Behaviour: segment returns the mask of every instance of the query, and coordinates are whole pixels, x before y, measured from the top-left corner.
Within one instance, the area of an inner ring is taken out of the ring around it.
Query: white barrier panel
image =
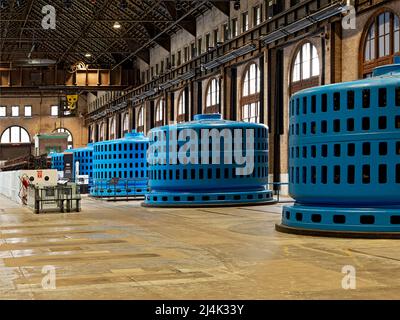
[[[22,185],[21,181],[22,177],[24,177],[29,180],[30,184],[41,186],[53,186],[57,185],[57,170],[53,169],[48,170],[28,170],[12,171],[0,172],[0,194],[1,194],[20,204],[22,203],[20,196],[20,193]]]

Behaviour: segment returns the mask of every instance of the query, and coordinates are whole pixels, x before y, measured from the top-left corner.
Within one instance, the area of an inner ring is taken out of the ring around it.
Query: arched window
[[[242,121],[249,122],[254,122],[259,123],[260,121],[260,72],[257,64],[253,63],[246,68],[243,78],[243,83],[241,105],[241,117]]]
[[[103,121],[100,125],[99,123],[99,141],[105,141],[106,139],[106,126],[104,122]]]
[[[215,78],[212,78],[207,87],[206,94],[206,106],[205,113],[218,113],[220,108],[219,109],[220,99],[220,87],[219,80]]]
[[[116,133],[116,124],[115,117],[112,117],[109,121],[109,138],[110,140],[115,139],[117,138]]]
[[[177,121],[179,123],[185,122],[186,116],[186,104],[185,93],[183,89],[179,96],[178,102]]]
[[[370,76],[374,68],[380,66],[393,63],[393,56],[400,53],[400,23],[399,16],[386,10],[385,12],[381,13],[374,17],[368,27],[365,37],[361,73],[362,77],[366,77]]]
[[[89,131],[90,134],[89,141],[91,143],[95,142],[96,137],[95,136],[95,131],[96,125],[94,124],[90,126]]]
[[[124,117],[123,118],[123,126],[122,124],[123,131],[123,135],[124,135],[129,132],[130,128],[129,127],[129,113],[125,113]]]
[[[155,125],[156,127],[164,125],[165,106],[165,101],[164,99],[160,99],[157,104],[156,106],[155,113]]]
[[[4,131],[1,136],[0,142],[3,143],[30,143],[30,137],[28,132],[23,127],[17,126],[13,126],[4,130]]]
[[[138,110],[137,127],[137,132],[144,132],[144,107],[140,107],[139,112]]]
[[[73,137],[70,131],[64,128],[58,128],[52,132],[65,133],[69,134],[68,135],[67,142],[68,140],[68,149],[72,149],[73,147]]]
[[[302,45],[297,51],[292,69],[291,78],[291,93],[294,93],[300,90],[311,87],[319,85],[320,67],[320,62],[317,50],[315,46],[309,42]]]

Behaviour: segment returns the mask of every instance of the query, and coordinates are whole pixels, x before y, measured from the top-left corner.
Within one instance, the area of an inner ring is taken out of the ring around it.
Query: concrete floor
[[[323,238],[299,236],[278,233],[274,229],[274,224],[280,221],[281,205],[249,207],[194,209],[160,209],[140,207],[139,202],[106,202],[84,198],[82,213],[36,215],[4,198],[0,198],[0,298],[5,299],[279,299],[364,298],[385,299],[400,298],[400,251],[399,240],[359,240]],[[342,289],[342,268],[345,264],[356,268],[356,290],[346,290]],[[54,266],[56,271],[56,289],[43,289],[43,266]]]

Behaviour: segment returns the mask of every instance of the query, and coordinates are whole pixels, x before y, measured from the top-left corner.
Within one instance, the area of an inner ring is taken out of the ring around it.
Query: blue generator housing
[[[62,153],[55,153],[53,152],[49,154],[49,156],[51,159],[51,168],[53,169],[57,169],[55,170],[64,172],[64,154]]]
[[[152,129],[149,136],[150,144],[148,156],[149,170],[149,182],[150,192],[146,194],[144,206],[202,206],[225,205],[257,204],[272,202],[273,198],[272,192],[267,188],[268,180],[268,129],[265,125],[250,123],[223,120],[220,114],[195,115],[194,121]],[[243,155],[253,155],[244,164]],[[210,134],[203,141],[202,134]],[[247,163],[249,170],[245,170]]]
[[[357,81],[330,85],[308,89],[293,95],[290,101],[289,174],[289,192],[296,201],[295,205],[283,207],[282,224],[277,226],[277,230],[296,233],[335,236],[368,237],[400,236],[400,64],[376,68],[372,77]]]
[[[73,154],[73,173],[74,181],[77,177],[76,166],[77,161],[79,164],[79,175],[87,175],[89,178],[89,186],[93,185],[92,184],[93,176],[93,145],[94,144],[90,143],[86,147],[66,150],[69,152]]]
[[[124,138],[120,139],[98,142],[93,145],[93,184],[90,190],[91,196],[98,197],[118,197],[143,196],[147,189],[147,170],[146,153],[148,148],[149,140],[143,134],[132,131],[131,133],[127,133]]]

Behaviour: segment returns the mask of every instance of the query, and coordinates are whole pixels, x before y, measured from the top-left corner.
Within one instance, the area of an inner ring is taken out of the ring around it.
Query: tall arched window
[[[315,46],[312,43],[308,42],[302,45],[297,51],[292,69],[291,78],[291,93],[294,93],[300,90],[311,87],[319,85],[320,67],[320,62],[317,50]]]
[[[219,80],[215,78],[212,78],[207,87],[206,94],[206,106],[205,113],[218,113],[220,108],[219,103],[220,105],[220,87]]]
[[[123,123],[122,127],[123,129],[123,133],[122,131],[123,135],[124,135],[129,132],[130,128],[129,127],[129,113],[125,113],[123,117]]]
[[[179,96],[178,103],[177,118],[177,122],[180,123],[185,122],[186,114],[186,108],[185,93],[183,89]]]
[[[96,137],[95,136],[95,131],[96,125],[94,124],[90,126],[89,131],[90,134],[89,141],[91,143],[95,142]]]
[[[18,126],[13,126],[4,130],[4,131],[1,136],[0,142],[3,143],[31,143],[29,134],[25,128]]]
[[[110,140],[115,139],[117,138],[116,133],[116,124],[115,117],[112,117],[109,121],[109,138]]]
[[[52,132],[65,133],[69,134],[68,135],[67,142],[68,140],[68,149],[72,149],[73,147],[73,137],[70,131],[64,128],[58,128]]]
[[[241,117],[242,121],[249,122],[254,122],[259,123],[260,121],[260,72],[257,64],[253,63],[246,68],[243,78],[243,83],[241,105]]]
[[[155,125],[156,127],[164,125],[165,106],[165,101],[164,99],[160,99],[157,104],[156,106],[155,113]]]
[[[106,139],[106,125],[103,121],[100,125],[99,123],[99,141],[105,141]]]
[[[144,132],[144,107],[140,107],[139,112],[138,110],[137,127],[137,132]]]
[[[400,23],[399,16],[394,13],[389,11],[385,11],[377,15],[373,18],[366,31],[362,62],[361,73],[362,77],[369,77],[375,67],[393,63],[393,56],[400,53]]]

